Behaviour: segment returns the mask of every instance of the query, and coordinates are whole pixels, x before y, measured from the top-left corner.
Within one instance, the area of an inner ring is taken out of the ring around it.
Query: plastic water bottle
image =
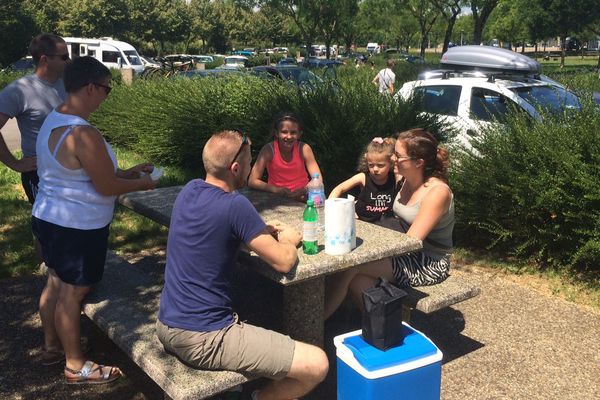
[[[303,213],[303,250],[305,254],[310,255],[317,254],[318,250],[318,237],[317,233],[318,223],[318,214],[312,199],[307,199],[307,205]]]
[[[307,185],[308,199],[313,200],[315,207],[319,208],[324,206],[325,197],[324,186],[322,181],[318,173],[312,174],[312,178]]]

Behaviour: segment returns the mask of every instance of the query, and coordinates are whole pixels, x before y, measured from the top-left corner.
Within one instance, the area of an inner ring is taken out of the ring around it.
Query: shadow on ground
[[[92,347],[89,358],[100,363],[119,366],[127,376],[112,385],[72,387],[64,384],[62,378],[62,365],[44,367],[35,361],[39,355],[42,337],[40,323],[37,313],[37,302],[45,280],[42,275],[0,280],[0,291],[3,295],[0,301],[0,363],[4,366],[0,371],[0,399],[60,399],[76,397],[88,399],[163,399],[163,391],[86,317],[82,317],[82,334],[87,336]],[[281,308],[283,292],[281,286],[254,273],[240,269],[236,280],[234,302],[241,318],[251,323],[273,329],[280,329]],[[454,309],[446,309],[427,316],[413,312],[411,324],[429,336],[441,349],[444,354],[444,362],[448,362],[480,348],[482,344],[461,334],[465,326],[462,314]],[[346,304],[326,323],[326,349],[330,362],[330,371],[325,381],[305,399],[336,399],[336,360],[332,337],[360,328],[360,317],[351,304]],[[245,384],[244,395],[263,385],[267,381],[262,379]],[[161,263],[157,257],[146,257],[138,263],[147,264]],[[223,395],[211,400],[225,399]],[[445,327],[441,331],[432,327]]]

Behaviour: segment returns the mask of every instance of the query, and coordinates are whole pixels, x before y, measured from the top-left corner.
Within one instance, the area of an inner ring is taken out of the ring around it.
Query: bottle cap
[[[313,199],[308,199],[307,202],[307,206],[314,206],[314,202]]]

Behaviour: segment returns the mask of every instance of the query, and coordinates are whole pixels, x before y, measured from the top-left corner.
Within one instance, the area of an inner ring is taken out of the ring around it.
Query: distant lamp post
[[[461,30],[460,43],[461,47],[463,44],[464,30]]]

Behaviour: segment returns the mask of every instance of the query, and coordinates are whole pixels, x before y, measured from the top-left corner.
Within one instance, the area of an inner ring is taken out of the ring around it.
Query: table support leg
[[[325,277],[318,278],[284,287],[283,302],[283,330],[294,339],[303,342],[323,347],[324,337],[324,323],[323,319],[324,305]]]

